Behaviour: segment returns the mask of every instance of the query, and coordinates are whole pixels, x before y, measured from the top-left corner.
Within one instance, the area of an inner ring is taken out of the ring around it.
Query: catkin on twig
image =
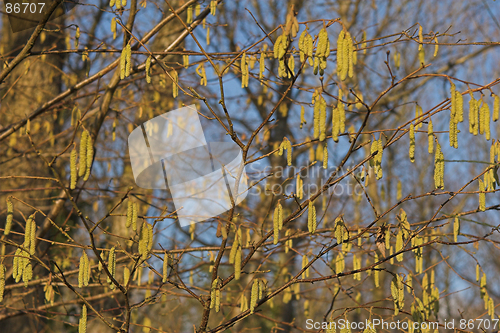
[[[70,155],[70,189],[75,189],[77,181],[77,152],[75,147],[74,147]]]
[[[6,200],[7,212],[6,222],[4,230],[4,235],[8,235],[10,232],[12,226],[13,216],[13,206],[10,195],[8,196]]]

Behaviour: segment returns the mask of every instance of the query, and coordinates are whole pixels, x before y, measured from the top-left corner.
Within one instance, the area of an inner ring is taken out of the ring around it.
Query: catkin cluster
[[[131,46],[129,42],[124,49],[122,51],[120,61],[120,77],[122,80],[130,75],[131,65]]]
[[[205,70],[204,63],[200,63],[197,67],[196,69],[196,73],[200,76],[200,85],[206,86],[207,84],[206,72]]]
[[[262,298],[265,292],[265,282],[260,279],[255,279],[253,282],[251,292],[250,307],[250,311],[252,314],[257,306],[257,304],[258,300]]]
[[[249,68],[246,57],[246,53],[243,53],[242,57],[241,58],[240,68],[241,70],[242,80],[241,87],[243,88],[248,87],[249,73]]]
[[[345,106],[342,101],[343,93],[342,89],[339,89],[338,94],[338,100],[337,107],[333,108],[332,117],[332,137],[335,142],[338,142],[338,135],[345,132],[345,121],[346,117],[345,112]]]
[[[474,96],[472,92],[470,92],[469,109],[469,132],[474,135],[477,135],[479,131],[479,124],[478,120],[479,114],[479,106],[481,102],[480,99],[478,102],[474,97]]]
[[[400,227],[398,233],[396,237],[396,243],[395,248],[396,252],[398,252],[402,251],[404,247],[404,243],[403,239],[404,231],[402,227]],[[397,261],[399,262],[403,261],[403,252],[402,252],[396,256]]]
[[[282,206],[280,202],[278,202],[275,208],[273,216],[273,223],[274,239],[273,243],[276,245],[278,243],[279,237],[279,233],[281,230],[283,226],[283,210]]]
[[[299,54],[301,63],[303,63],[307,57],[310,66],[314,65],[313,64],[313,39],[306,29],[302,33],[299,38]]]
[[[217,0],[212,0],[210,3],[210,11],[211,15],[215,16],[216,14],[217,4]]]
[[[374,154],[375,152],[377,153],[370,161],[370,166],[374,168],[374,171],[376,175],[377,180],[382,178],[383,174],[381,164],[382,164],[383,146],[382,140],[380,137],[379,140],[373,140],[372,143],[370,150],[370,154]]]
[[[79,288],[81,288],[85,286],[88,286],[90,274],[90,265],[88,257],[85,251],[83,251],[83,253],[81,257],[80,258],[79,270],[78,281]]]
[[[327,59],[330,53],[330,44],[327,31],[323,27],[318,34],[318,41],[314,58],[313,66],[314,74],[318,74],[323,75],[325,70],[327,66]]]
[[[353,77],[354,53],[354,48],[353,41],[349,32],[343,29],[340,33],[337,42],[337,74],[340,80],[344,80],[348,77],[346,76]]]
[[[319,139],[320,141],[324,141],[326,137],[326,102],[319,91],[317,91],[313,94],[313,98],[312,102],[314,106],[313,108],[314,126],[314,137]]]
[[[343,218],[339,215],[335,220],[334,224],[335,237],[338,244],[342,244],[345,241],[349,239],[348,231],[345,225]]]
[[[283,154],[283,153],[284,148],[287,152],[287,164],[289,167],[292,163],[292,149],[291,142],[285,137],[280,145],[279,150],[279,156],[282,156]]]
[[[220,312],[220,298],[221,300],[220,281],[218,276],[213,282],[211,288],[211,297],[210,308],[214,308],[215,307],[216,312]]]
[[[463,122],[463,98],[461,92],[457,91],[455,86],[452,82],[450,90],[451,94],[450,96],[451,102],[451,112],[450,117],[449,136],[450,146],[458,149],[458,141],[457,137],[458,133],[458,129],[457,126],[459,122]]]
[[[391,282],[391,294],[393,299],[394,305],[394,315],[398,315],[400,309],[403,309],[404,305],[404,285],[401,277],[398,273],[393,279]]]
[[[335,259],[335,271],[337,274],[343,272],[345,268],[345,257],[342,251],[340,251],[337,255]]]
[[[438,189],[444,189],[444,156],[441,150],[441,146],[440,146],[439,142],[436,141],[437,146],[436,148],[434,166],[434,178],[435,188]]]
[[[285,55],[288,48],[289,42],[288,34],[287,36],[284,32],[283,34],[279,36],[275,42],[274,47],[274,58],[279,59],[279,68],[278,75],[281,77],[288,77],[288,73],[285,64]]]
[[[235,234],[235,239],[232,245],[229,257],[229,262],[230,264],[234,264],[235,276],[235,280],[239,280],[241,274],[241,270],[242,242],[242,235],[241,230],[239,227]]]
[[[285,233],[285,237],[288,238],[285,242],[285,253],[289,253],[287,252],[292,248],[293,244],[293,241],[291,237],[290,236],[290,229],[287,229]]]
[[[308,208],[308,230],[311,234],[315,232],[317,225],[316,209],[312,201],[309,201]]]
[[[85,303],[82,308],[81,316],[79,320],[79,333],[86,333],[87,327],[87,309]],[[116,0],[118,1],[120,0]]]
[[[142,226],[141,235],[139,241],[138,250],[140,255],[143,260],[146,260],[150,251],[151,251],[153,244],[153,226],[145,221]]]

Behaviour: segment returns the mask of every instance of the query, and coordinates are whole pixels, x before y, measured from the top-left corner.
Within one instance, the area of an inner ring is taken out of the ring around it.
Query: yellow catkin
[[[76,148],[73,148],[70,155],[70,189],[75,189],[77,181],[77,153]]]
[[[434,151],[434,137],[432,120],[430,119],[429,118],[428,129],[428,150],[429,154],[432,154]]]
[[[10,232],[12,226],[13,216],[13,206],[10,195],[6,200],[7,212],[6,222],[4,230],[4,235],[8,235]]]
[[[340,133],[344,133],[345,131],[345,120],[346,122],[345,107],[343,101],[342,103],[343,93],[341,89],[339,89],[338,96],[339,94],[338,99],[337,109],[339,120],[339,131]]]
[[[487,108],[487,104],[483,101],[481,106],[479,110],[479,134],[483,135],[485,132],[485,112],[486,110],[485,105]]]
[[[3,300],[5,285],[5,272],[6,270],[4,265],[0,263],[0,302],[4,301]]]
[[[457,242],[458,237],[460,228],[460,225],[459,218],[457,217],[454,218],[453,230],[454,238],[454,242]]]
[[[28,261],[24,268],[22,277],[24,284],[25,288],[26,287],[28,286],[28,282],[31,280],[33,275],[31,263]]]
[[[116,19],[114,16],[111,21],[111,31],[113,34],[113,39],[116,39],[117,23]]]
[[[344,46],[345,30],[342,29],[338,37],[337,42],[337,74],[341,80],[343,80],[342,78],[344,74],[344,70],[346,74],[348,72],[343,69],[344,60],[343,58],[344,52]]]
[[[340,131],[340,115],[338,111],[338,108],[334,107],[332,111],[332,140],[333,138],[334,142],[338,142],[338,135]]]
[[[494,122],[498,121],[500,112],[500,98],[499,96],[494,94],[493,96],[494,100],[493,107],[493,120]]]
[[[168,276],[168,271],[169,257],[168,253],[165,253],[163,263],[162,280],[163,283],[166,283]]]
[[[486,207],[485,209],[485,186],[484,182],[480,179],[478,179],[479,183],[479,210],[481,211],[485,211]]]
[[[125,266],[123,271],[124,279],[123,285],[126,286],[127,286],[130,280],[130,269],[126,266]]]
[[[85,174],[83,180],[86,181],[89,179],[92,167],[92,166],[94,151],[92,138],[90,134],[89,133],[87,137],[86,154],[86,169]]]
[[[193,8],[190,4],[190,6],[188,6],[187,11],[187,16],[186,23],[189,24],[193,22]]]
[[[253,313],[257,305],[259,288],[259,281],[254,279],[251,291],[250,310],[251,313]]]
[[[184,56],[183,54],[183,64],[184,68],[188,68],[189,66],[189,55],[185,54]]]
[[[109,254],[108,259],[108,268],[109,272],[113,278],[115,278],[116,268],[116,262],[115,247],[112,247]],[[110,283],[110,288],[114,290],[115,286],[112,282],[109,276],[107,276],[107,282]]]
[[[131,200],[129,199],[127,203],[127,207],[126,222],[126,228],[128,228],[131,226],[132,220],[133,204]]]
[[[410,160],[413,164],[415,161],[415,131],[413,123],[410,125],[409,136],[410,140],[409,155]]]
[[[171,72],[172,80],[173,78],[173,83],[172,88],[173,98],[176,98],[178,95],[179,90],[178,79],[178,74],[176,70],[174,70]]]
[[[310,233],[314,233],[315,232],[317,223],[316,218],[316,210],[314,205],[312,201],[309,201],[308,208],[308,230]]]
[[[81,177],[84,175],[87,168],[87,140],[89,133],[87,130],[84,130],[80,138],[80,165],[78,171],[78,176]]]
[[[443,180],[444,172],[444,157],[442,151],[441,153],[441,148],[438,142],[437,143],[436,152],[435,152],[434,173],[434,178],[435,188],[444,188]]]
[[[263,52],[261,52],[259,62],[259,80],[261,80],[261,84],[263,84],[263,82],[262,80],[264,76],[265,68],[265,53]]]
[[[130,76],[131,66],[131,45],[129,42],[126,47],[126,62],[125,75],[126,77]]]
[[[477,109],[477,102],[474,97],[472,93],[469,94],[471,98],[469,102],[469,132],[472,134],[477,135],[478,127],[477,120],[478,122]]]
[[[301,269],[304,269],[309,263],[309,261],[306,254],[302,258],[302,265]],[[302,278],[308,278],[309,276],[309,268],[306,268],[302,274]]]
[[[279,237],[279,230],[280,232],[279,223],[279,206],[277,205],[274,211],[273,218],[274,239],[274,241],[273,241],[275,245],[278,243]]]
[[[137,203],[133,203],[132,210],[132,219],[131,223],[133,231],[136,231],[137,229],[137,219],[138,217],[137,212],[138,210]]]
[[[126,75],[125,76],[126,68],[126,59],[127,55],[126,48],[124,48],[121,53],[120,62],[120,79],[124,79]]]
[[[235,257],[234,261],[235,275],[235,280],[239,280],[241,275],[241,248],[242,247],[238,246]]]
[[[36,222],[33,213],[28,220],[28,223],[30,223],[29,233],[28,238],[29,236],[29,251],[30,255],[34,255],[35,254],[36,246]]]
[[[415,113],[415,123],[418,123],[415,125],[415,129],[417,129],[417,130],[423,126],[423,124],[421,121],[419,124],[418,122],[422,119],[419,118],[422,116],[423,112],[422,107],[420,105],[416,104]]]
[[[210,27],[208,27],[206,33],[206,42],[207,46],[210,45]]]
[[[146,81],[147,83],[151,83],[151,75],[150,71],[151,63],[151,56],[149,56],[146,61],[145,65]]]
[[[323,149],[323,168],[326,169],[328,168],[328,150],[326,142]]]
[[[456,92],[455,90],[455,95],[456,113],[456,122],[462,122],[464,121],[463,112],[463,97],[461,93],[457,90]]]
[[[438,40],[436,36],[434,39],[435,43],[435,47],[433,57],[436,57],[438,52],[439,47],[438,42]]]
[[[482,113],[483,113],[483,120],[485,136],[486,140],[490,140],[491,135],[490,122],[490,110],[488,104],[485,102],[484,101],[482,109],[484,109]]]
[[[85,303],[82,308],[81,316],[79,320],[79,333],[86,333],[87,329],[87,309]],[[120,0],[116,0],[118,1]]]
[[[318,103],[319,105],[319,132],[319,139],[320,141],[324,141],[326,137],[326,102],[323,97],[321,97]]]

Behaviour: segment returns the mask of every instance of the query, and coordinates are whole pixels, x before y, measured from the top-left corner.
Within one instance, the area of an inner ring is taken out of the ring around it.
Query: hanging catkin
[[[317,223],[316,218],[316,210],[314,205],[312,201],[309,201],[308,208],[308,230],[311,234],[315,232]]]
[[[147,83],[151,83],[151,71],[150,73],[151,61],[152,57],[150,56],[149,56],[146,61],[145,65],[146,81]]]
[[[434,137],[432,120],[429,117],[428,130],[428,150],[429,154],[432,154],[434,151]]]
[[[409,136],[410,140],[409,155],[410,160],[413,164],[415,161],[415,131],[413,123],[410,124]]]
[[[253,313],[257,305],[259,289],[259,282],[256,278],[253,282],[251,292],[250,308],[250,312]]]
[[[86,168],[85,174],[83,180],[86,181],[89,179],[91,171],[93,159],[94,151],[93,145],[92,138],[90,134],[89,133],[87,137],[86,152]]]
[[[493,94],[494,101],[493,108],[493,121],[495,122],[499,119],[500,107],[500,99],[498,95]]]
[[[485,211],[485,186],[484,182],[480,179],[478,179],[479,183],[479,210],[481,211]]]
[[[339,108],[334,107],[332,110],[332,140],[333,138],[334,142],[338,142],[338,135],[340,131],[340,115],[338,109]]]
[[[241,275],[241,248],[242,247],[238,246],[236,252],[234,262],[235,276],[235,280],[239,280]]]
[[[339,89],[338,94],[338,98],[337,109],[339,120],[339,131],[340,133],[344,133],[345,131],[345,120],[346,122],[345,107],[343,101],[342,103],[343,94],[342,89]]]
[[[176,98],[178,95],[179,87],[178,82],[178,74],[176,70],[172,70],[171,75],[173,80],[172,89],[173,98]]]
[[[132,208],[132,219],[131,223],[132,227],[132,230],[135,231],[137,230],[137,219],[138,217],[137,213],[138,207],[137,203],[133,203]]]
[[[6,200],[7,212],[6,222],[4,230],[4,235],[8,235],[10,232],[12,226],[13,216],[13,206],[10,195],[8,196]]]
[[[79,320],[79,333],[86,333],[87,327],[87,309],[85,303],[82,308],[81,316]],[[121,0],[116,0],[119,1]]]
[[[3,300],[5,285],[5,273],[6,269],[4,265],[1,262],[0,265],[0,302],[4,301]]]
[[[470,92],[470,96],[471,98],[469,102],[469,132],[473,134],[473,135],[477,135],[478,133],[478,101],[476,101],[472,93],[473,92]]]
[[[87,163],[86,161],[87,153],[88,134],[87,130],[83,130],[81,136],[80,142],[79,159],[79,167],[78,176],[81,177],[85,175]]]
[[[322,75],[324,74],[324,69],[326,69],[327,63],[327,58],[330,52],[330,44],[327,31],[323,27],[318,34],[318,42],[317,46],[313,65],[314,67],[314,72],[315,76],[318,72]]]
[[[108,259],[108,268],[110,275],[114,278],[115,278],[116,268],[116,262],[115,247],[112,247],[109,254]],[[110,285],[110,288],[114,290],[115,286],[112,282],[109,276],[107,276],[107,281]]]
[[[133,204],[131,200],[130,201],[130,197],[127,202],[127,206],[126,223],[126,228],[128,228],[130,227],[132,222]]]
[[[77,181],[77,152],[75,147],[73,147],[73,148],[70,155],[70,189],[75,189]]]
[[[444,187],[444,180],[443,182],[444,174],[444,156],[442,152],[441,153],[441,148],[439,142],[436,142],[437,145],[435,154],[434,171],[434,178],[435,188],[438,189],[438,188],[443,189]]]
[[[342,29],[337,40],[337,74],[341,80],[346,80],[347,76],[352,77],[353,75],[353,54],[354,48],[352,39],[350,33]]]
[[[454,237],[454,242],[457,242],[458,234],[459,236],[460,224],[459,219],[460,218],[456,217],[454,219],[453,229]]]
[[[168,276],[168,271],[169,259],[169,255],[166,251],[164,256],[163,263],[162,280],[163,283],[166,283]]]
[[[302,256],[301,270],[302,270],[308,265],[309,261],[306,254]],[[309,268],[306,268],[302,274],[302,279],[308,278],[309,276]]]

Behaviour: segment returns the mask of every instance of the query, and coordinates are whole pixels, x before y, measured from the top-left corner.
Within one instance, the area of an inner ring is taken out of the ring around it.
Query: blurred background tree
[[[153,1],[80,2],[71,12],[39,28],[13,33],[3,11],[0,49],[2,65],[0,88],[0,210],[1,241],[0,296],[0,322],[18,333],[59,331],[120,332],[319,331],[306,325],[307,318],[319,322],[383,320],[408,322],[439,321],[456,319],[456,327],[471,332],[480,328],[459,327],[460,319],[482,319],[485,331],[492,331],[497,320],[499,262],[498,258],[500,129],[498,125],[500,10],[494,1],[329,1]],[[180,227],[169,191],[144,189],[135,186],[126,139],[132,130],[155,116],[192,103],[197,107],[208,141],[231,141],[242,147],[250,189],[244,202],[224,214],[186,228]],[[25,44],[32,34],[40,33],[33,48],[25,54]],[[136,229],[131,226],[129,205],[137,209]],[[9,65],[18,54],[27,56],[14,67]],[[73,150],[77,156],[76,170],[70,163]],[[93,149],[79,153],[84,141]],[[79,178],[72,185],[72,170]],[[291,145],[280,155],[280,146]]]

